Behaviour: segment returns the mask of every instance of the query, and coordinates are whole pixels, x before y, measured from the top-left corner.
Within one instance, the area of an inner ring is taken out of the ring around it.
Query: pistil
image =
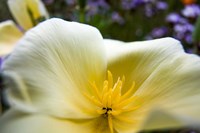
[[[113,122],[113,118],[118,115],[122,113],[122,112],[126,112],[134,110],[138,108],[138,107],[133,106],[129,106],[130,104],[130,103],[134,102],[135,98],[131,93],[133,91],[135,84],[133,81],[132,85],[125,94],[122,95],[121,91],[125,82],[125,77],[123,76],[121,80],[120,76],[114,85],[113,84],[113,77],[111,72],[109,70],[107,73],[107,78],[104,82],[103,85],[103,89],[100,90],[96,85],[95,82],[91,83],[91,86],[93,90],[93,94],[95,94],[91,96],[85,93],[84,94],[92,103],[96,105],[99,109],[97,109],[97,113],[107,118],[110,131],[112,133],[114,132]]]

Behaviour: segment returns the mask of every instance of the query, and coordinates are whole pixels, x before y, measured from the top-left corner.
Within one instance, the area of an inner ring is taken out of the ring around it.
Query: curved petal
[[[1,22],[0,25],[0,56],[8,54],[12,51],[15,44],[22,36],[23,35],[22,33],[12,21],[8,20],[8,21]]]
[[[200,58],[194,55],[188,55],[182,52],[177,52],[175,57],[171,57],[168,61],[162,63],[146,80],[140,88],[136,93],[136,95],[139,95],[147,100],[144,102],[144,106],[148,104],[159,107],[163,108],[165,111],[182,118],[186,117],[188,119],[182,119],[183,126],[187,124],[190,125],[194,123],[193,120],[200,120],[200,109],[199,105],[200,97],[200,88],[199,90],[200,82]]]
[[[8,0],[8,6],[13,16],[20,26],[25,30],[27,30],[31,28],[37,24],[41,18],[48,18],[49,16],[43,3],[39,0]]]
[[[3,133],[64,133],[68,132],[79,133],[92,133],[92,128],[90,127],[90,123],[86,122],[74,122],[67,120],[58,119],[51,117],[39,114],[31,115],[25,114],[18,112],[15,110],[11,110],[5,114],[4,115],[0,120],[0,132]]]
[[[167,38],[149,41],[130,43],[120,46],[120,48],[116,47],[116,52],[109,57],[108,64],[108,68],[112,71],[113,75],[118,76],[125,75],[126,81],[124,91],[126,91],[131,83],[135,81],[136,85],[135,89],[133,93],[138,99],[139,108],[131,114],[128,115],[131,117],[141,117],[140,124],[143,121],[152,107],[159,107],[163,109],[167,112],[176,116],[184,117],[200,119],[200,108],[198,105],[198,101],[200,101],[200,88],[199,90],[200,82],[200,58],[194,55],[185,54],[179,42],[173,39]],[[171,126],[167,125],[161,128],[168,128]],[[190,123],[187,121],[188,119],[182,119],[188,122],[182,122],[185,123]],[[163,119],[164,124],[165,123],[165,119]]]
[[[145,130],[159,130],[172,128],[175,129],[179,129],[184,127],[191,128],[199,129],[200,122],[198,118],[189,118],[185,116],[181,116],[177,114],[175,115],[165,111],[161,109],[155,109],[151,111],[140,128],[140,129]]]
[[[28,6],[27,8],[26,2],[25,2],[22,0],[8,0],[8,5],[9,9],[11,12],[13,16],[20,26],[25,30],[27,30],[33,27],[34,25],[27,10]]]
[[[112,72],[114,77],[115,77],[115,81],[119,76],[121,77],[124,75],[126,79],[125,87],[124,91],[129,88],[134,80],[136,84],[135,87],[136,91],[148,77],[159,65],[161,63],[167,58],[168,58],[181,49],[182,51],[182,48],[178,41],[175,40],[170,38],[163,38],[165,39],[160,39],[149,41],[138,42],[126,43],[121,42],[121,46],[119,46],[119,42],[118,41],[116,46],[114,46],[115,41],[111,44],[111,39],[108,43],[104,43],[105,47],[107,47],[108,63],[108,69]],[[112,47],[108,46],[112,45]]]
[[[44,5],[41,0],[25,0],[29,9],[30,9],[33,14],[33,16],[36,20],[42,17],[46,18],[50,18],[49,17],[48,13]]]
[[[122,47],[120,46],[125,44],[125,43],[121,41],[108,39],[104,39],[104,41],[103,39],[106,50],[107,57],[108,61],[110,57],[111,59],[111,57],[116,55],[117,53],[118,55],[117,51]]]
[[[45,17],[43,18],[49,19],[49,14],[46,8],[45,7],[44,3],[40,0],[39,1],[39,7],[38,7],[41,15],[39,16],[41,17]]]
[[[107,65],[106,62],[105,51],[103,45],[103,40],[101,35],[96,28],[86,25],[73,22],[69,22],[58,19],[52,19],[40,24],[28,32],[18,44],[12,54],[4,61],[3,68],[4,78],[13,83],[8,85],[10,99],[21,108],[25,106],[23,109],[27,109],[27,104],[29,105],[33,104],[34,107],[40,111],[60,117],[65,118],[83,118],[93,117],[93,112],[96,117],[94,105],[87,100],[83,93],[90,93],[92,90],[89,82],[95,81],[97,85],[102,83],[104,79]]]

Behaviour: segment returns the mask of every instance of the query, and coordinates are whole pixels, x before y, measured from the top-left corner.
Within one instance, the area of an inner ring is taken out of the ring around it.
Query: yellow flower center
[[[122,95],[121,91],[123,87],[125,80],[125,79],[124,75],[122,79],[119,77],[115,84],[113,84],[113,77],[110,71],[108,71],[108,76],[107,80],[104,81],[103,85],[103,89],[100,89],[103,91],[100,91],[97,87],[95,83],[91,83],[92,89],[93,87],[94,94],[93,96],[89,96],[89,95],[85,93],[85,96],[93,103],[98,107],[97,112],[99,114],[108,119],[108,123],[110,131],[112,133],[114,132],[113,125],[113,118],[122,113],[134,110],[138,108],[137,106],[130,106],[130,102],[131,104],[135,99],[135,98],[132,93],[135,85],[135,82],[132,83],[132,85],[128,91]],[[126,121],[126,117],[122,120]],[[128,122],[128,117],[127,120]]]

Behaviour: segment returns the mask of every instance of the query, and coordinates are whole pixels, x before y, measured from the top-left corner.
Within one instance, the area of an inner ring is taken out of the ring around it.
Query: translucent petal
[[[14,46],[18,40],[22,37],[23,34],[18,28],[12,21],[8,20],[8,21],[1,22],[0,25],[0,56],[8,54],[12,51]]]
[[[25,30],[27,30],[33,27],[34,25],[31,19],[27,10],[28,8],[26,4],[27,3],[23,1],[25,0],[8,0],[8,5],[9,9],[11,12],[13,16],[20,26],[23,26],[21,27]]]
[[[69,121],[71,120],[60,119],[54,118],[47,115],[36,114],[34,115],[29,114],[25,114],[18,112],[15,110],[11,110],[9,111],[1,117],[0,122],[0,132],[3,133],[64,133],[68,132],[79,133],[92,133],[92,129],[87,121],[79,122]]]
[[[104,45],[106,46],[108,55],[108,69],[112,72],[115,79],[116,80],[119,76],[121,77],[124,75],[126,78],[125,84],[124,84],[127,89],[131,86],[133,81],[135,81],[135,87],[136,91],[154,70],[167,58],[167,59],[175,54],[175,52],[179,51],[183,51],[181,46],[178,41],[175,40],[170,38],[162,38],[164,39],[159,39],[155,40],[138,42],[124,43],[123,42],[119,43],[118,41],[113,40],[108,40],[106,44],[104,40]],[[115,41],[118,44],[114,45]],[[126,92],[126,89],[124,89],[124,92]]]
[[[49,19],[49,14],[46,8],[45,7],[44,3],[40,0],[39,1],[39,5],[40,17],[45,17],[43,18]]]
[[[46,18],[48,18],[49,15],[48,14],[44,5],[41,0],[25,0],[27,4],[28,8],[30,8],[31,12],[32,10],[33,16],[36,20],[37,19],[41,17],[42,16]]]
[[[49,18],[48,12],[47,11],[43,3],[39,0],[8,0],[8,6],[13,16],[20,26],[25,30],[27,30],[38,24],[38,23],[40,20],[41,19]]]
[[[118,49],[122,47],[120,46],[125,44],[125,43],[121,41],[108,39],[104,39],[104,41],[103,39],[106,50],[107,57],[108,59],[113,58],[111,57],[116,55],[114,54],[118,54],[114,52],[117,52]]]
[[[97,86],[104,81],[106,69],[106,59],[102,36],[96,28],[86,25],[73,22],[69,22],[58,19],[52,19],[46,21],[27,32],[25,36],[18,44],[16,48],[3,65],[3,72],[6,77],[14,82],[8,86],[8,93],[13,104],[18,105],[18,107],[24,110],[32,110],[32,106],[37,109],[33,111],[41,111],[58,117],[67,118],[72,118],[93,117],[97,115],[93,106],[82,93],[90,93],[91,89],[90,82],[96,82]]]
[[[116,45],[116,49],[114,51],[112,55],[108,57],[108,68],[116,77],[119,75],[125,75],[126,79],[125,88],[129,89],[128,88],[133,81],[135,81],[135,90],[133,91],[133,95],[137,96],[139,99],[132,104],[139,104],[140,106],[137,110],[129,114],[130,119],[138,119],[137,123],[142,123],[147,116],[151,108],[155,108],[160,107],[166,112],[175,116],[185,117],[189,119],[181,119],[183,122],[181,126],[190,125],[193,119],[200,119],[200,107],[197,102],[200,101],[200,88],[199,90],[200,82],[200,58],[194,55],[186,54],[183,50],[179,42],[173,39],[169,38],[159,39],[150,41],[127,43],[124,45]],[[165,123],[169,123],[170,119],[166,119],[158,119]],[[168,128],[173,126],[167,124],[161,128]],[[106,50],[112,53],[112,50]],[[156,126],[159,128],[159,124]],[[156,127],[155,123],[154,130]],[[112,47],[113,50],[115,47]]]
[[[172,128],[173,129],[179,129],[185,127],[199,129],[200,123],[199,119],[187,117],[188,116],[182,116],[177,114],[175,115],[165,111],[161,109],[155,109],[151,111],[148,116],[144,121],[143,125],[140,128],[140,129],[145,130],[157,130],[168,129]]]

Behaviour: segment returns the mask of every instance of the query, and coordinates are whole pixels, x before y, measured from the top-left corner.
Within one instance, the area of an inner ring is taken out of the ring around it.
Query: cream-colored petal
[[[194,55],[190,55],[185,53],[182,48],[179,42],[173,39],[167,38],[155,40],[142,42],[128,43],[126,45],[122,45],[120,49],[116,46],[117,51],[108,58],[109,68],[116,77],[118,76],[125,75],[126,81],[124,90],[125,92],[134,80],[136,84],[135,91],[132,93],[138,98],[133,105],[138,103],[140,107],[135,111],[129,114],[130,115],[130,119],[134,119],[138,117],[142,117],[139,123],[142,123],[152,107],[159,107],[163,108],[166,112],[175,115],[173,116],[179,115],[185,117],[189,119],[183,119],[184,123],[190,124],[190,119],[197,118],[195,119],[200,119],[200,106],[198,106],[200,99],[200,88],[199,90],[200,82],[200,58]],[[165,119],[163,119],[163,123],[166,123]],[[166,129],[170,126],[166,124]]]
[[[43,3],[39,0],[8,0],[8,6],[13,16],[20,26],[25,30],[27,30],[38,24],[39,20],[42,18],[49,18],[49,16],[45,7]]]
[[[117,52],[119,49],[120,48],[122,47],[120,46],[125,44],[125,43],[121,41],[109,39],[104,39],[103,42],[104,40],[104,45],[106,49],[107,59],[108,59],[116,54],[119,54]]]
[[[139,95],[145,99],[147,101],[143,103],[145,107],[145,105],[152,105],[164,108],[165,111],[170,113],[176,116],[180,116],[188,118],[189,119],[183,119],[183,123],[187,123],[189,124],[194,119],[200,120],[200,109],[199,105],[200,97],[200,88],[199,90],[200,82],[200,58],[194,55],[188,55],[183,52],[178,52],[177,51],[176,56],[172,57],[167,61],[162,62],[160,65],[146,80],[141,86],[138,90],[135,95]]]
[[[27,4],[28,7],[33,14],[33,16],[36,20],[37,19],[43,16],[45,18],[49,18],[49,16],[47,11],[42,1],[40,0],[25,0]]]
[[[12,51],[14,46],[18,40],[22,37],[23,34],[18,28],[12,21],[8,20],[8,21],[1,22],[0,25],[0,56],[8,54]]]
[[[87,121],[76,122],[63,119],[59,119],[51,117],[46,115],[36,114],[33,115],[29,114],[24,114],[19,112],[15,110],[10,110],[0,118],[0,132],[3,133],[64,133],[68,132],[75,133],[90,133],[94,132],[92,130],[91,124]]]
[[[104,43],[104,44],[107,48],[108,62],[108,68],[113,74],[115,81],[119,76],[121,77],[124,75],[126,79],[125,84],[125,86],[123,90],[126,91],[131,86],[133,81],[135,81],[135,89],[137,90],[142,84],[152,73],[159,65],[161,63],[167,58],[169,58],[175,54],[178,51],[182,50],[182,48],[178,41],[175,40],[170,38],[162,38],[164,39],[160,39],[148,41],[125,43],[122,46],[122,42],[120,47],[118,41],[116,46],[110,43]],[[108,46],[106,46],[111,44],[112,46],[110,50]]]
[[[175,115],[165,111],[161,109],[155,109],[151,111],[148,116],[144,121],[144,122],[140,128],[140,129],[145,130],[157,130],[170,129],[179,129],[184,127],[193,128],[199,129],[200,125],[200,120],[195,118],[189,118],[186,116],[182,116],[178,114]]]
[[[20,26],[25,30],[27,30],[33,27],[34,25],[31,19],[27,9],[28,9],[28,8],[25,1],[23,0],[8,0],[8,5],[9,9],[11,12],[13,16]]]
[[[102,84],[105,76],[106,68],[106,59],[102,36],[96,28],[86,25],[74,22],[69,22],[58,19],[52,19],[40,24],[28,32],[26,34],[18,44],[13,52],[6,60],[3,65],[3,72],[8,80],[13,80],[14,82],[8,86],[8,93],[10,97],[10,100],[20,108],[26,106],[22,109],[33,109],[31,108],[27,108],[26,104],[31,105],[32,103],[36,110],[34,111],[41,111],[58,117],[67,118],[73,118],[92,117],[97,115],[95,111],[94,105],[87,100],[83,93],[91,93],[91,89],[90,82],[96,82],[97,85]]]
[[[49,14],[46,8],[45,7],[44,3],[40,0],[39,1],[39,5],[40,17],[44,17],[45,19],[49,19]]]

